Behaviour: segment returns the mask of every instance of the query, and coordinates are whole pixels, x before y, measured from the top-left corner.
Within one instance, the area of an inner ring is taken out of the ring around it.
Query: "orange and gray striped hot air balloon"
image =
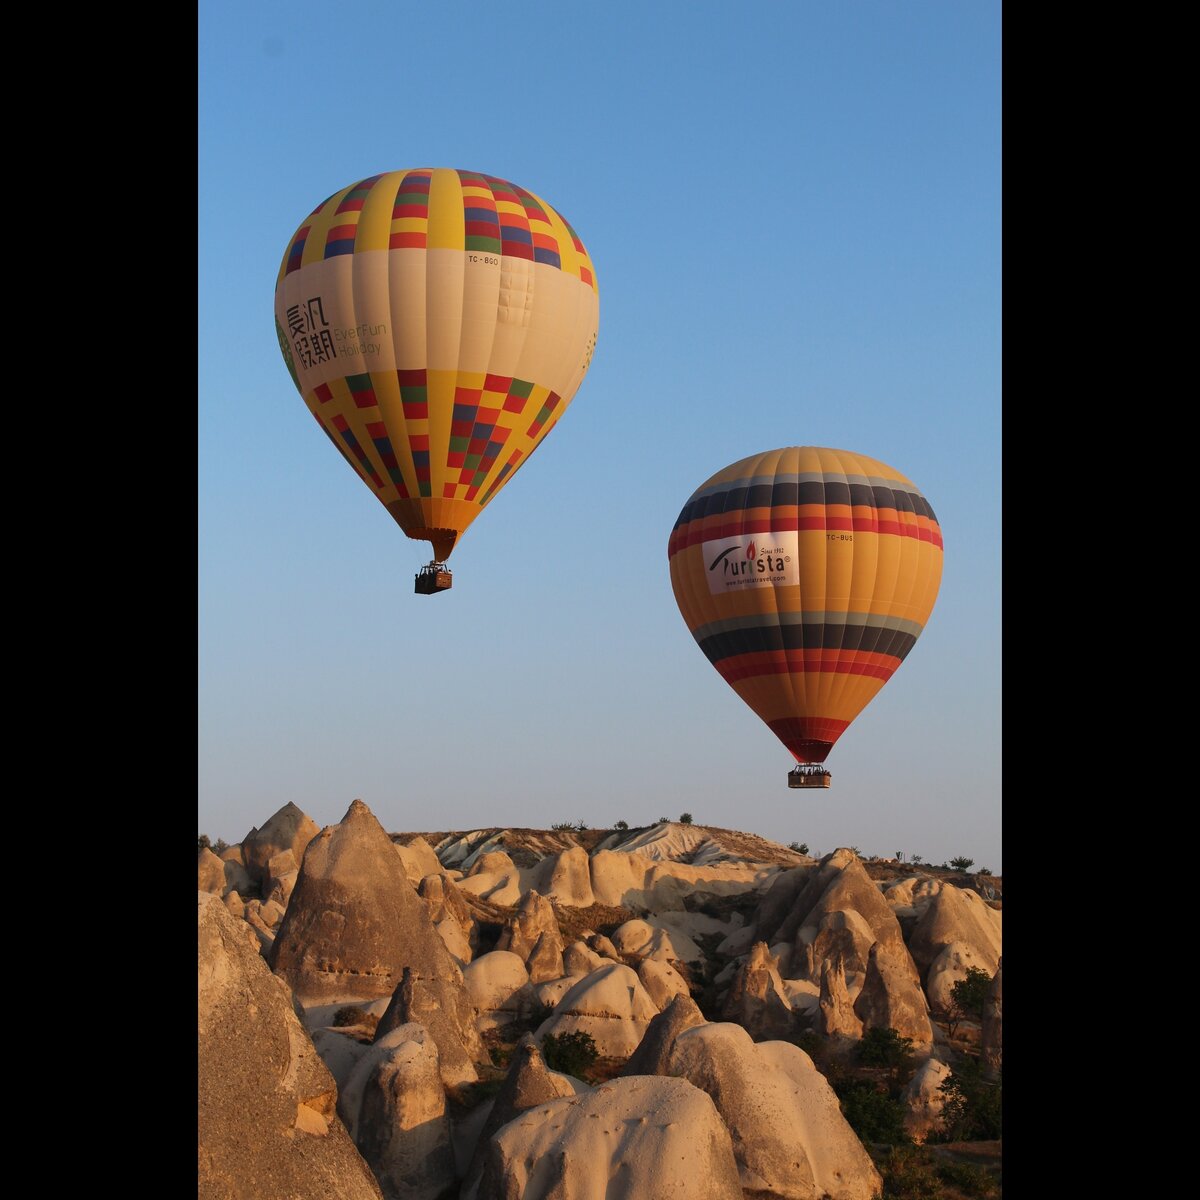
[[[676,520],[668,545],[671,585],[691,635],[723,678],[776,735],[799,764],[789,774],[789,786],[829,787],[830,774],[820,766],[842,733],[898,669],[926,625],[938,593],[943,563],[942,533],[932,508],[911,480],[874,458],[841,450],[807,446],[778,449],[745,458],[716,473],[695,491]]]
[[[571,402],[590,364],[598,328],[598,292],[592,261],[576,232],[552,206],[532,193],[497,177],[464,170],[424,168],[373,175],[338,191],[313,210],[290,238],[277,278],[274,307],[278,342],[298,391],[332,443],[409,537],[431,542],[434,560],[417,578],[417,592],[433,593],[450,585],[446,561],[461,535],[537,449]]]

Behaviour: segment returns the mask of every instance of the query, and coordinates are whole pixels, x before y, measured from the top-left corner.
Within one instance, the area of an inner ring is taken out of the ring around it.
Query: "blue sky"
[[[198,216],[198,830],[235,842],[290,800],[324,826],[361,797],[391,832],[653,820],[689,811],[697,821],[830,850],[843,845],[940,861],[961,854],[1001,871],[1001,4],[994,2],[686,3],[326,4],[208,0],[199,7]],[[275,341],[274,278],[292,232],[327,195],[373,173],[422,166],[464,167],[512,180],[552,203],[581,235],[597,269],[601,317],[594,360],[573,402],[538,453],[462,537],[453,555],[454,589],[434,598],[413,595],[412,578],[430,547],[407,538],[326,440],[294,388]],[[833,748],[829,791],[788,790],[789,753],[709,665],[683,624],[670,587],[666,542],[684,501],[714,472],[746,455],[787,445],[825,445],[879,458],[911,478],[937,512],[946,545],[942,587],[929,624],[905,663]]]

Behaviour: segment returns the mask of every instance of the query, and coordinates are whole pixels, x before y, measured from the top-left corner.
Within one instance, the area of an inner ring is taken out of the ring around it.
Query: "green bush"
[[[807,843],[791,841],[788,848],[798,853],[805,855],[809,855],[809,847]]]
[[[545,1063],[551,1069],[580,1078],[595,1062],[598,1056],[598,1050],[591,1035],[581,1030],[557,1035],[547,1033],[542,1042],[542,1052]]]
[[[679,822],[686,825],[689,825],[693,823],[693,818],[692,814],[688,812],[683,812],[679,818]]]
[[[940,1086],[940,1090],[946,1097],[938,1140],[945,1141],[993,1140],[1002,1138],[1002,1090],[1000,1080],[994,1082],[984,1079],[980,1059],[968,1056],[952,1068],[949,1075]]]
[[[904,1127],[905,1105],[901,1099],[889,1095],[886,1088],[881,1088],[869,1080],[850,1080],[841,1084],[837,1091],[838,1099],[847,1122],[861,1140],[896,1146],[910,1144],[912,1139]]]
[[[974,860],[964,856],[959,856],[949,860],[950,866],[957,870],[965,872],[973,865]]]
[[[938,1163],[936,1170],[939,1177],[955,1187],[965,1195],[985,1200],[998,1194],[996,1183],[986,1170],[976,1164],[946,1161]]]
[[[941,1200],[946,1194],[938,1178],[931,1156],[917,1147],[910,1145],[898,1145],[889,1150],[886,1155],[875,1160],[885,1183],[882,1194],[883,1200]]]
[[[211,848],[211,842],[207,834],[200,834],[198,837],[198,852],[202,850]]]
[[[985,970],[977,967],[969,967],[965,978],[954,983],[951,989],[951,999],[955,1006],[966,1015],[975,1016],[982,1020],[987,998],[991,988],[992,978]]]
[[[900,1036],[894,1028],[868,1028],[854,1050],[854,1061],[861,1066],[890,1068],[899,1072],[907,1071],[913,1064],[912,1039]]]
[[[622,830],[626,830],[629,828],[628,823],[624,820],[618,820],[613,827],[616,829]]]
[[[991,987],[991,978],[986,971],[976,967],[969,967],[965,978],[954,983],[951,988],[951,998],[948,1019],[949,1032],[951,1037],[955,1035],[959,1022],[965,1017],[971,1017],[982,1021],[984,1014],[986,1001]]]

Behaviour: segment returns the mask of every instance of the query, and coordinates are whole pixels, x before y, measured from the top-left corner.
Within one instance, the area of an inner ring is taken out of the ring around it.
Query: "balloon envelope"
[[[912,648],[930,616],[940,583],[943,557],[941,530],[931,507],[912,482],[883,462],[847,451],[815,447],[788,447],[744,458],[712,476],[686,501],[667,545],[672,587],[687,627],[713,666],[801,763],[821,763],[849,724],[881,689]]]
[[[409,537],[431,541],[436,560],[446,560],[459,537],[544,440],[574,396],[590,363],[598,327],[598,293],[591,259],[575,231],[547,202],[512,183],[470,171],[425,168],[375,175],[340,190],[313,210],[291,237],[278,274],[274,304],[278,342],[297,389],[329,438]]]

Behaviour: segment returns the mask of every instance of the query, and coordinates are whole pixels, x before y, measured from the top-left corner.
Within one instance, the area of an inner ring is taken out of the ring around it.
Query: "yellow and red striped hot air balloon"
[[[676,521],[667,547],[672,587],[687,628],[716,670],[791,752],[798,765],[789,774],[789,786],[829,786],[830,774],[820,767],[839,737],[896,671],[926,626],[938,592],[943,564],[942,532],[931,507],[912,481],[877,459],[841,450],[806,446],[779,449],[747,457],[714,474],[693,493]]]
[[[579,236],[555,209],[531,192],[493,176],[464,170],[424,168],[373,175],[335,193],[305,219],[289,241],[275,287],[275,320],[280,347],[298,391],[326,434],[408,537],[432,543],[434,561],[417,576],[417,591],[430,593],[450,585],[445,562],[463,532],[540,445],[572,400],[589,366],[598,330],[598,294],[593,264]]]

